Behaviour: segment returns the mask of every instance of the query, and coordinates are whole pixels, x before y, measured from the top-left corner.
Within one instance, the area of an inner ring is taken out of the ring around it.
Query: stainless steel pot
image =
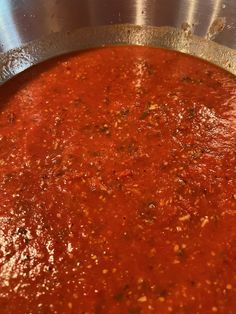
[[[133,44],[163,47],[180,51],[194,55],[212,62],[236,74],[236,25],[235,21],[236,13],[236,0],[94,0],[0,0],[0,85],[20,72],[33,65],[42,61],[61,54],[73,51],[106,45]]]

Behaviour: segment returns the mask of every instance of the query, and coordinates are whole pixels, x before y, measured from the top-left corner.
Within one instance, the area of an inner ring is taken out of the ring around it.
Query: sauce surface
[[[236,82],[236,78],[223,70],[201,60],[175,52],[147,47],[130,47],[126,46],[93,50],[53,60],[33,68],[0,88],[0,314],[57,313],[95,314],[104,313],[177,313],[236,313]]]

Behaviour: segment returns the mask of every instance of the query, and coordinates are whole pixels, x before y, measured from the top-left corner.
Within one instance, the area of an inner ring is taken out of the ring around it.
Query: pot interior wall
[[[81,28],[76,31],[55,33],[45,37],[44,39],[36,40],[27,44],[22,47],[10,50],[10,51],[1,55],[0,64],[1,71],[0,74],[0,84],[2,84],[24,70],[33,65],[56,56],[75,51],[104,46],[109,45],[147,45],[155,47],[159,47],[176,50],[196,56],[204,59],[224,68],[225,69],[236,75],[236,51],[213,42],[194,35],[186,31],[168,27],[157,27],[130,25],[112,25],[112,26]]]
[[[99,47],[105,45],[122,45],[126,44],[147,45],[177,50],[194,55],[214,63],[236,75],[236,59],[235,55],[236,41],[235,30],[236,0],[216,0],[212,1],[188,0],[78,0],[0,0],[1,5],[0,16],[0,85],[24,70],[33,65],[58,55],[78,50]]]

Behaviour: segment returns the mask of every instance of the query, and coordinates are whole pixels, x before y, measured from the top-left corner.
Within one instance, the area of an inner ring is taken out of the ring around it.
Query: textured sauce
[[[222,69],[196,58],[176,52],[146,47],[132,47],[126,46],[92,50],[56,59],[30,69],[0,89],[0,314],[22,314],[73,313],[80,314],[125,313],[132,314],[236,313],[236,85],[236,78]]]

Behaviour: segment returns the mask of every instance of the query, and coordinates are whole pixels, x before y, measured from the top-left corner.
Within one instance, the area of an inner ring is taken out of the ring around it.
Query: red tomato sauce
[[[0,314],[57,313],[95,314],[104,313],[176,313],[236,313],[236,152],[236,78],[222,69],[196,58],[176,52],[146,47],[132,47],[126,46],[92,50],[56,59],[32,68],[0,88]]]

